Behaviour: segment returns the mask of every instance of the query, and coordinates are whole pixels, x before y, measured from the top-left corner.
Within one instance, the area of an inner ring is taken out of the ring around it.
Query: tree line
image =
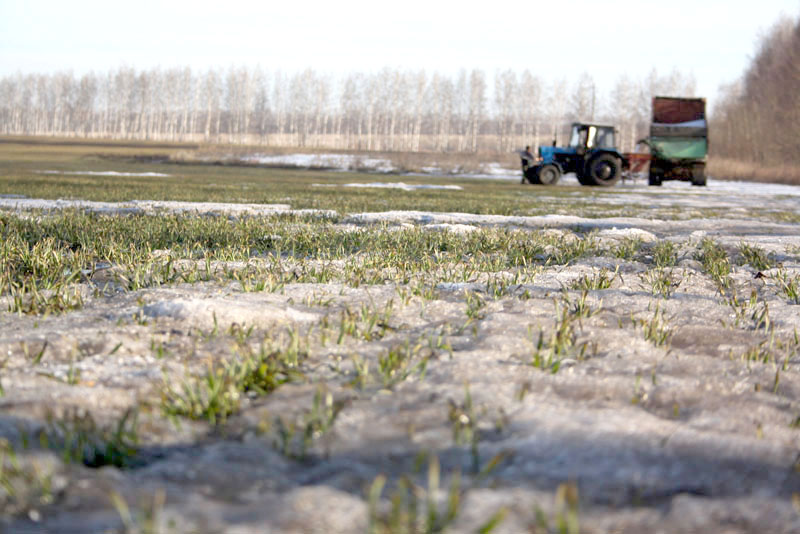
[[[800,166],[800,78],[800,20],[782,18],[762,38],[748,68],[740,79],[724,88],[714,115],[712,145],[715,156],[751,163],[761,166]]]
[[[637,140],[647,135],[650,119],[650,104],[652,95],[695,96],[695,79],[676,70],[663,75],[654,70],[639,80],[623,74],[608,91],[601,91],[588,73],[574,79],[547,80],[529,70],[496,72],[489,76],[482,70],[462,70],[454,74],[386,68],[374,73],[357,72],[335,75],[308,70],[290,73],[241,66],[197,72],[187,67],[139,70],[125,66],[102,73],[17,74],[0,78],[0,133],[6,134],[264,145],[287,147],[377,151],[505,152],[525,146],[564,140],[570,121],[592,121],[618,125],[622,150],[631,150]]]

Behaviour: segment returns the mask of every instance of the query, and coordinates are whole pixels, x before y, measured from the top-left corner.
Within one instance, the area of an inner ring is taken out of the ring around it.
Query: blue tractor
[[[629,167],[628,159],[616,149],[615,127],[573,122],[569,144],[565,147],[550,146],[539,146],[538,157],[534,158],[528,151],[521,152],[523,172],[522,183],[549,185],[555,185],[563,174],[574,172],[582,185],[611,186],[618,182],[624,169]]]

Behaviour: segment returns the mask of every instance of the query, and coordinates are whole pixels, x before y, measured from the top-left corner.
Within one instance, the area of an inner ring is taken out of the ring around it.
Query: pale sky
[[[606,0],[439,2],[431,0],[402,0],[391,3],[379,0],[284,0],[280,2],[149,0],[126,2],[83,0],[0,0],[0,76],[17,73],[46,73],[68,69],[79,75],[92,70],[102,72],[124,65],[136,68],[187,66],[198,69],[236,65],[260,66],[269,70],[299,71],[308,67],[333,74],[355,71],[374,71],[386,66],[453,73],[462,68],[481,68],[491,76],[496,70],[527,68],[547,81],[564,77],[574,82],[583,71],[593,76],[600,91],[608,91],[620,75],[642,78],[654,67],[663,75],[675,68],[696,77],[699,95],[713,101],[720,85],[740,77],[755,52],[758,39],[783,15],[796,19],[800,13],[800,0]]]

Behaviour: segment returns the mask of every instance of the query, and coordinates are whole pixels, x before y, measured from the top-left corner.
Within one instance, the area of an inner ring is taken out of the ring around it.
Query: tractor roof
[[[600,128],[616,128],[615,126],[611,125],[607,125],[594,123],[584,122],[574,122],[573,121],[572,126],[592,126]]]

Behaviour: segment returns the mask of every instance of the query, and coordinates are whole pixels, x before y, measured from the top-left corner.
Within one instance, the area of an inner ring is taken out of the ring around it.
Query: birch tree
[[[526,69],[522,74],[520,78],[519,99],[519,116],[522,123],[522,133],[523,143],[535,146],[539,146],[540,128],[542,117],[542,83],[540,79],[532,75],[530,71]]]
[[[594,80],[588,73],[584,72],[579,77],[573,88],[569,102],[570,115],[573,120],[581,122],[595,122],[596,88]]]
[[[486,103],[487,99],[486,92],[487,86],[484,72],[476,69],[471,71],[470,78],[469,117],[470,130],[470,148],[472,152],[478,152],[478,138],[486,113]]]
[[[639,90],[631,78],[626,74],[619,77],[616,82],[610,96],[610,115],[614,124],[616,124],[619,130],[619,136],[618,143],[622,151],[627,152],[632,151],[637,139],[637,123],[639,119],[637,104],[637,96]]]
[[[221,92],[221,82],[219,74],[214,69],[209,69],[204,76],[203,93],[203,97],[205,101],[205,124],[203,133],[206,143],[212,140],[212,130],[215,136],[219,137]]]

